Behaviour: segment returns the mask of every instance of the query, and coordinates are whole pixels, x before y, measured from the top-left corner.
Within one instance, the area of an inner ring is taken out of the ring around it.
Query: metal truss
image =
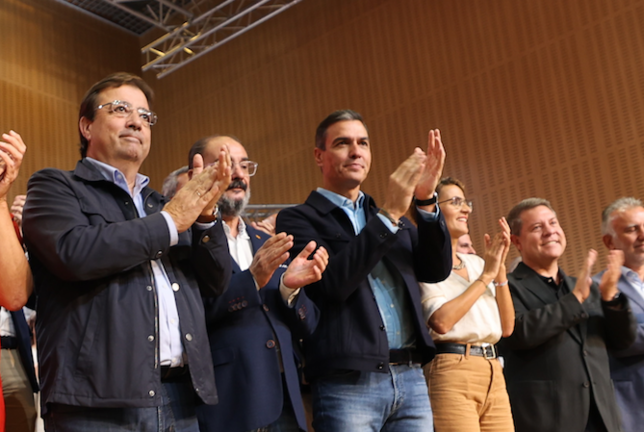
[[[273,17],[303,0],[104,0],[107,2],[163,30],[165,34],[141,49],[144,60],[143,71],[153,70],[157,72],[157,78],[161,78]]]

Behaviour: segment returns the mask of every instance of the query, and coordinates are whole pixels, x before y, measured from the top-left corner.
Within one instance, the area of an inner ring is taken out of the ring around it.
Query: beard
[[[222,216],[233,217],[239,217],[248,204],[251,196],[250,190],[246,184],[240,180],[234,180],[229,185],[228,190],[235,188],[240,188],[246,192],[242,199],[234,199],[227,197],[225,193],[221,197],[218,202],[218,207]]]

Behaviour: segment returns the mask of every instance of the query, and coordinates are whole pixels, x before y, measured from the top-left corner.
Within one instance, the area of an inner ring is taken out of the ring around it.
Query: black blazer
[[[435,349],[422,314],[418,281],[437,282],[445,279],[452,269],[450,237],[441,214],[436,222],[419,221],[418,229],[407,219],[403,217],[403,227],[394,235],[377,215],[378,209],[371,196],[365,196],[366,227],[356,236],[350,220],[343,210],[314,190],[304,204],[282,210],[277,216],[277,231],[294,235],[294,247],[290,254],[295,257],[312,239],[329,252],[329,262],[321,280],[304,289],[320,310],[320,321],[314,333],[304,343],[306,362],[305,372],[309,380],[331,371],[342,369],[387,372],[389,365],[389,347],[385,329],[367,276],[381,259],[391,271],[398,271],[403,279],[413,310],[409,311],[415,327],[417,349],[423,354],[424,363],[433,359]]]
[[[635,337],[635,323],[628,301],[624,297],[623,309],[618,311],[608,308],[601,300],[597,284],[592,284],[590,296],[581,305],[572,292],[577,279],[565,275],[560,269],[565,285],[560,296],[529,267],[522,263],[508,277],[516,314],[514,334],[502,341],[507,387],[517,432],[548,431],[583,432],[589,417],[590,404],[592,396],[609,432],[621,431],[618,409],[610,376],[607,348],[626,348],[633,342]]]
[[[196,408],[201,432],[242,432],[259,428],[272,423],[280,417],[285,397],[289,398],[301,431],[306,429],[306,420],[300,391],[299,368],[300,361],[297,357],[293,339],[299,340],[312,332],[318,322],[318,310],[302,290],[292,309],[286,306],[279,290],[280,279],[289,261],[278,268],[267,285],[258,291],[250,270],[243,271],[231,257],[233,272],[228,290],[218,298],[204,298],[207,326],[219,394],[223,395],[217,405],[202,405]],[[268,234],[247,226],[254,253],[270,238]],[[284,390],[278,354],[282,361],[286,388]],[[279,355],[276,351],[276,338],[279,344]]]

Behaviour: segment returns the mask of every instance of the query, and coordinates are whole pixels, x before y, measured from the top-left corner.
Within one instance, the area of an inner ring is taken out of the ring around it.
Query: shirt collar
[[[334,204],[342,208],[347,208],[354,211],[364,208],[365,194],[361,191],[359,191],[359,194],[355,204],[349,199],[341,195],[323,188],[318,187],[316,191],[322,195]]]
[[[87,156],[85,159],[94,165],[105,178],[107,180],[115,184],[125,190],[129,194],[136,197],[148,184],[150,180],[147,176],[137,173],[135,181],[135,185],[133,190],[133,194],[130,193],[129,187],[122,172],[116,168],[103,162],[97,160]]]
[[[238,233],[237,238],[250,238],[249,234],[248,236],[246,225],[244,219],[241,217],[239,217],[238,228]],[[231,230],[230,228],[224,220],[224,226],[223,226],[225,233],[227,236],[232,238],[231,234]]]

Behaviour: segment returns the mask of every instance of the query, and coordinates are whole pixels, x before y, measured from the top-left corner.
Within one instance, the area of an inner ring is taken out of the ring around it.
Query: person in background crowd
[[[195,175],[170,201],[147,186],[149,179],[138,172],[150,150],[151,128],[158,118],[150,109],[152,90],[140,77],[126,73],[113,73],[95,84],[85,95],[78,115],[82,157],[73,172],[47,168],[31,176],[23,218],[23,228],[38,297],[36,330],[42,391],[42,410],[46,430],[73,432],[135,430],[141,432],[165,430],[197,432],[196,404],[217,402],[212,360],[207,348],[208,341],[201,295],[217,296],[228,286],[231,270],[224,231],[214,212],[216,203],[230,181],[230,158],[226,148],[220,153],[218,168],[204,168],[200,155],[195,158]]]
[[[20,135],[13,131],[2,135],[0,143],[0,300],[0,306],[11,311],[19,311],[26,303],[32,292],[33,288],[32,275],[20,241],[10,214],[7,198],[10,187],[17,178],[26,148]],[[2,377],[9,380],[11,388],[16,384],[13,380],[13,376],[9,378],[5,372],[6,368],[14,358],[3,345],[2,354],[5,359],[0,359]],[[0,394],[0,432],[5,431],[5,410],[3,398]],[[31,421],[32,431],[34,426],[35,414],[25,410],[23,420],[27,425]],[[19,396],[12,391],[10,403],[12,408],[18,401]],[[33,409],[33,395],[29,390],[28,395],[31,399],[31,405]],[[18,423],[11,423],[11,432],[21,430],[12,428]],[[0,344],[8,341],[0,340]],[[6,359],[7,354],[12,356]]]
[[[170,199],[188,182],[189,178],[189,168],[187,165],[172,172],[167,176],[162,185],[162,189],[161,193],[169,199]]]
[[[457,240],[455,250],[460,253],[465,254],[476,254],[476,250],[474,248],[473,243],[471,239],[469,234],[462,234]]]
[[[640,432],[644,426],[644,354],[644,204],[638,199],[625,197],[614,201],[603,211],[601,229],[603,236],[602,240],[609,251],[620,250],[624,255],[624,262],[618,282],[619,292],[628,298],[630,306],[637,321],[637,335],[635,341],[629,348],[609,351],[610,370],[615,389],[617,403],[621,412],[623,432]],[[605,270],[592,277],[596,283],[601,283]]]
[[[34,393],[39,392],[39,385],[37,380],[32,349],[32,332],[25,314],[25,308],[14,311],[10,311],[3,307],[0,310],[0,336],[4,361],[0,361],[0,373],[3,384],[2,388],[5,401],[6,421],[7,430],[18,432],[33,432],[38,414],[35,404]],[[21,227],[22,215],[26,195],[17,195],[14,200],[11,209],[17,237],[22,245]],[[26,306],[35,308],[35,296],[31,296]],[[35,315],[31,309],[26,309],[31,314]]]
[[[423,309],[437,353],[433,361],[425,366],[436,432],[485,431],[491,432],[514,431],[511,409],[502,369],[495,344],[512,333],[514,325],[514,310],[506,276],[505,261],[510,245],[510,229],[503,217],[499,222],[502,231],[493,238],[486,234],[484,260],[477,256],[457,251],[457,244],[468,231],[468,219],[473,209],[472,202],[465,199],[465,187],[459,180],[448,177],[441,180],[437,188],[439,204],[452,240],[453,266],[449,277],[444,281],[433,284],[420,283]]]
[[[516,315],[514,334],[502,341],[502,350],[505,362],[505,373],[515,426],[517,432],[565,431],[570,432],[599,431],[617,432],[621,430],[619,415],[610,375],[607,349],[627,349],[635,339],[635,323],[627,297],[620,294],[617,285],[624,257],[622,251],[612,250],[608,257],[608,267],[598,286],[592,283],[590,276],[597,254],[590,249],[577,279],[567,276],[559,266],[559,260],[566,248],[566,236],[550,203],[546,199],[530,198],[520,202],[510,210],[507,220],[511,230],[513,243],[521,254],[522,261],[508,277]]]
[[[306,430],[306,420],[301,396],[298,366],[293,341],[307,337],[315,328],[318,318],[318,309],[299,288],[320,280],[329,256],[323,247],[316,250],[313,241],[293,261],[284,263],[292,246],[292,237],[282,233],[272,236],[247,225],[241,217],[250,196],[250,181],[257,168],[257,163],[249,160],[246,150],[237,140],[227,136],[214,136],[197,141],[191,149],[190,160],[197,154],[201,154],[206,165],[214,163],[223,145],[229,148],[233,165],[231,182],[218,204],[228,241],[232,261],[233,273],[228,291],[216,299],[204,299],[210,346],[214,362],[218,392],[225,396],[216,406],[203,405],[197,409],[201,432],[290,431]],[[315,251],[313,259],[307,259]]]
[[[435,189],[443,170],[445,154],[438,129],[430,131],[427,152],[417,148],[390,176],[384,204],[379,209],[372,198],[360,190],[369,172],[371,163],[371,144],[363,118],[353,110],[335,111],[321,122],[316,132],[315,160],[322,173],[322,187],[311,193],[304,204],[281,210],[277,218],[277,232],[286,232],[294,237],[293,254],[299,254],[313,240],[329,252],[329,263],[320,281],[305,287],[305,292],[320,310],[320,321],[314,333],[304,341],[306,375],[312,386],[314,429],[318,432],[359,431],[429,431],[433,430],[430,402],[421,366],[434,356],[434,348],[422,315],[418,280],[436,282],[447,278],[451,268],[451,244],[444,220],[436,205]],[[404,215],[414,199],[414,210],[419,213],[417,229]]]

